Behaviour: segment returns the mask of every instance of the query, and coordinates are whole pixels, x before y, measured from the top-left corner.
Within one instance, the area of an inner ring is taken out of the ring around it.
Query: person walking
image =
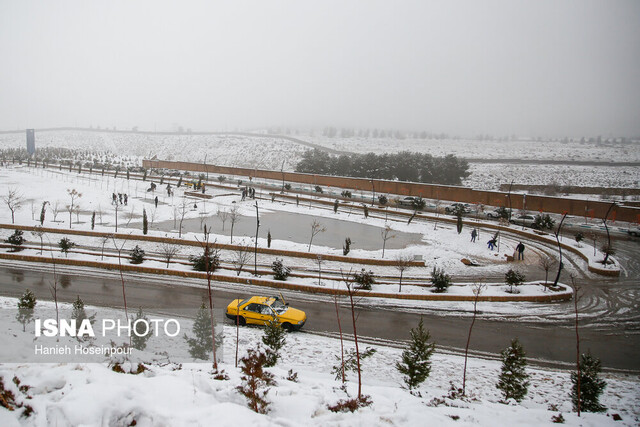
[[[518,254],[518,260],[524,260],[524,255],[523,253],[525,249],[525,247],[522,242],[518,242],[520,243],[516,246],[516,250]]]
[[[155,205],[156,209],[158,205],[158,197],[156,196],[154,200]]]
[[[474,228],[471,233],[471,242],[475,242],[476,241],[477,233],[476,229]]]
[[[128,202],[128,195],[125,193],[123,197],[124,197],[124,205],[126,206]]]
[[[494,249],[496,242],[494,239],[492,239],[487,242],[489,250],[494,250]]]

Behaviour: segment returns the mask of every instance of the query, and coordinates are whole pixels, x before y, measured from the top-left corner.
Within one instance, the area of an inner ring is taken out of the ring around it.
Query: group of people
[[[524,260],[524,252],[525,248],[524,244],[520,241],[515,249],[514,257],[517,253],[517,260]],[[497,245],[497,237],[493,236],[487,243],[489,250],[494,250]],[[474,228],[471,232],[471,242],[475,242],[478,235],[477,230]]]
[[[255,199],[255,188],[251,187],[245,187],[242,191],[242,198],[241,200],[243,201],[248,197],[252,199]]]
[[[116,195],[115,191],[113,194],[112,192],[112,203],[115,204],[117,203],[127,205],[128,201],[128,195],[125,193],[117,193]]]

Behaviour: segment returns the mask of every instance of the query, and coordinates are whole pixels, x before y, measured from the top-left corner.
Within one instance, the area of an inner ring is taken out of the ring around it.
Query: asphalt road
[[[575,333],[571,321],[566,319],[551,323],[524,322],[515,317],[505,320],[478,319],[475,324],[470,347],[474,352],[496,354],[507,346],[513,337],[518,337],[523,344],[530,358],[552,361],[554,365],[569,364],[575,362]],[[421,315],[437,346],[448,348],[464,349],[470,322],[470,317],[440,316],[436,314],[399,311],[359,304],[357,311],[357,325],[359,336],[398,342],[409,339],[409,328],[416,327]],[[126,276],[125,284],[129,309],[140,306],[152,312],[169,312],[173,309],[196,308],[206,295],[206,289],[180,285],[180,279],[148,276],[133,277]],[[590,320],[580,330],[582,350],[590,349],[593,354],[601,358],[604,367],[640,372],[640,336],[634,328],[627,328],[622,324],[603,329],[601,325]],[[72,302],[78,294],[88,305],[122,307],[122,284],[116,272],[97,272],[94,278],[91,271],[77,271],[58,274],[60,286],[58,293],[60,301]],[[52,299],[49,286],[54,280],[49,266],[9,266],[4,264],[0,266],[0,295],[19,297],[28,287],[40,299]],[[334,304],[327,296],[286,293],[285,297],[290,304],[305,311],[309,319],[303,331],[336,334],[338,329]],[[234,298],[264,293],[265,290],[248,289],[242,292],[221,289],[230,285],[215,283],[214,306],[220,310]],[[341,300],[339,310],[344,333],[351,333],[351,319],[346,300]],[[221,310],[216,313],[220,321],[225,321]],[[106,273],[109,277],[97,277]]]

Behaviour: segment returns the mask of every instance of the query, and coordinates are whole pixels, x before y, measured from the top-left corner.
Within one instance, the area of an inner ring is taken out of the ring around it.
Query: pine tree
[[[240,359],[242,374],[242,385],[235,388],[248,399],[248,407],[257,413],[264,414],[268,413],[268,407],[270,403],[266,400],[266,396],[269,390],[269,386],[275,385],[274,376],[263,369],[267,360],[267,355],[259,348],[257,349],[249,349],[247,355]]]
[[[203,303],[202,303],[194,321],[193,330],[194,337],[190,338],[185,333],[185,339],[189,347],[189,353],[193,358],[198,359],[207,360],[212,351],[211,317],[208,310]]]
[[[86,312],[84,302],[77,295],[77,299],[73,302],[72,306],[72,310],[71,319],[76,319],[76,324],[79,325],[83,320],[88,319],[90,320],[91,324],[93,324],[95,319],[95,314],[89,317]]]
[[[599,359],[592,357],[590,353],[581,355],[580,366],[580,410],[588,412],[604,412],[607,408],[599,403],[599,397],[606,386],[606,382],[598,377],[601,370],[601,363]],[[571,396],[574,410],[577,411],[578,401],[578,376],[576,372],[571,372],[572,389]]]
[[[46,211],[46,205],[48,202],[46,201],[44,202],[43,202],[40,215],[40,225],[43,225],[45,219]]]
[[[81,323],[86,319],[88,319],[92,326],[95,321],[95,314],[88,316],[85,310],[85,306],[83,301],[77,296],[77,300],[73,302],[72,306],[72,310],[71,319],[76,319],[76,329],[80,327]],[[79,340],[83,337],[77,336],[77,339]]]
[[[273,262],[271,267],[274,273],[274,279],[277,280],[286,280],[290,274],[291,270],[289,267],[284,266],[282,260],[280,259],[275,259],[277,260]]]
[[[15,230],[13,234],[8,237],[5,241],[7,243],[11,245],[12,245],[12,247],[11,251],[13,252],[17,252],[22,250],[24,248],[20,247],[24,244],[25,240],[23,236],[23,231],[21,230]]]
[[[286,330],[280,326],[278,322],[274,319],[266,324],[262,338],[262,342],[266,347],[266,352],[267,359],[264,366],[269,367],[275,366],[280,356],[279,352],[286,342]]]
[[[75,245],[76,244],[69,239],[70,238],[64,237],[58,242],[58,245],[63,253],[65,253],[65,256],[69,256],[68,255],[69,250],[75,246]]]
[[[148,220],[146,212],[146,209],[143,209],[143,234],[146,235],[147,235],[148,231]]]
[[[132,251],[130,255],[130,263],[133,264],[140,264],[144,262],[145,256],[145,250],[141,249],[137,244],[134,249]]]
[[[459,233],[460,235],[463,229],[462,212],[462,210],[461,209],[458,209],[456,213],[457,220],[456,225],[458,235]]]
[[[434,266],[431,275],[431,282],[434,288],[434,292],[439,293],[444,293],[451,284],[451,278],[445,271]]]
[[[430,337],[429,330],[425,331],[422,318],[421,318],[417,328],[411,329],[411,341],[408,348],[403,351],[401,361],[396,363],[396,368],[404,377],[405,383],[410,390],[418,386],[427,379],[430,374],[431,368],[431,364],[430,359],[435,349],[435,343],[429,343]]]
[[[132,338],[132,345],[135,349],[139,350],[143,350],[146,348],[147,342],[153,333],[153,329],[150,325],[149,319],[144,314],[140,306],[135,318],[132,318],[132,327],[133,331]]]
[[[26,324],[30,322],[33,317],[33,312],[35,307],[37,303],[35,295],[28,288],[20,298],[18,302],[18,313],[16,318],[23,326],[23,332],[27,331],[26,330]]]
[[[518,402],[522,402],[528,391],[529,382],[528,380],[529,376],[525,370],[527,364],[525,351],[517,338],[511,341],[511,345],[501,352],[502,366],[498,384],[495,386],[502,391],[505,401],[512,398]]]

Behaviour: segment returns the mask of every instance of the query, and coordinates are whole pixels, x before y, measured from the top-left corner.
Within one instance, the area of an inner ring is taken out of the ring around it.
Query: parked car
[[[414,204],[418,201],[418,197],[409,196],[399,200],[398,204],[399,206],[408,207],[414,207]]]
[[[628,234],[632,236],[640,236],[640,226],[630,226],[628,230],[627,231]]]
[[[486,213],[487,218],[496,219],[498,219],[502,217],[501,210],[497,209],[495,209]]]
[[[275,320],[285,329],[289,331],[301,329],[305,323],[307,319],[305,312],[291,307],[283,302],[277,297],[254,296],[243,300],[237,299],[232,301],[226,308],[226,316],[235,322],[237,317],[240,325],[252,324],[259,325],[264,325],[271,321]]]
[[[535,216],[531,215],[519,215],[515,218],[510,219],[510,223],[517,225],[521,225],[527,227],[533,227],[533,226],[535,222]]]
[[[448,214],[456,214],[457,210],[462,210],[463,215],[464,214],[468,214],[472,212],[472,211],[471,207],[467,204],[459,203],[455,203],[451,205],[446,207],[445,208],[445,212]]]

